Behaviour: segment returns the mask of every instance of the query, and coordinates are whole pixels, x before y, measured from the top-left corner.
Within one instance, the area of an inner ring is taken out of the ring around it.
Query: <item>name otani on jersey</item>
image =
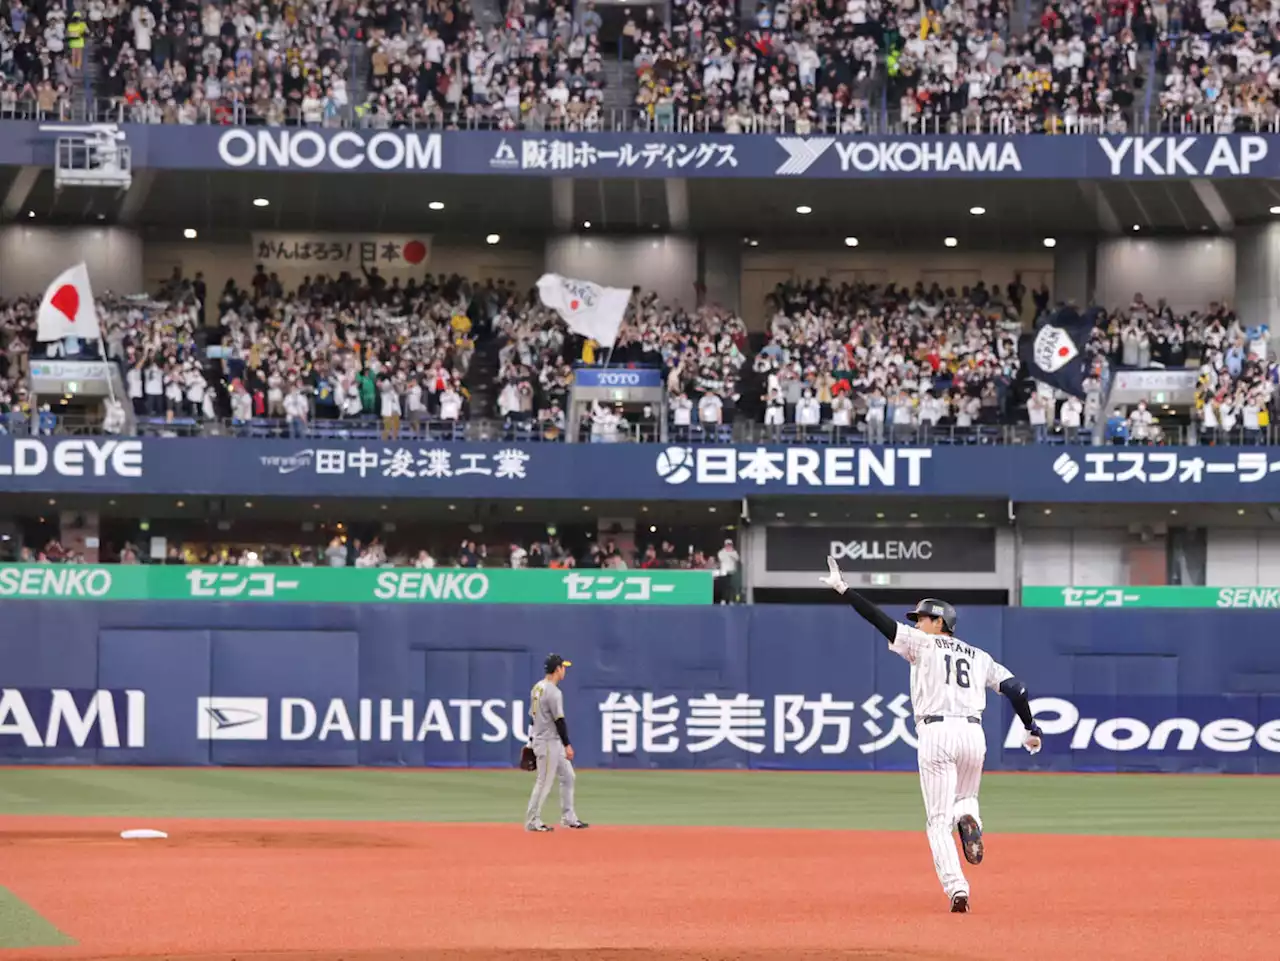
[[[915,716],[980,716],[985,709],[987,689],[994,690],[1013,674],[983,650],[948,635],[932,635],[906,624],[899,624],[894,640],[889,644],[890,649],[911,663],[910,678],[911,699]]]

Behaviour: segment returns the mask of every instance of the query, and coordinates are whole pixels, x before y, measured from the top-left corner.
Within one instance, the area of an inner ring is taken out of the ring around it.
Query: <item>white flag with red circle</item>
[[[594,340],[603,347],[609,348],[614,345],[631,296],[631,289],[604,287],[590,282],[568,278],[555,274],[545,274],[537,282],[540,298],[545,306],[556,311],[574,332]]]
[[[43,342],[60,340],[69,337],[93,340],[101,339],[101,331],[86,264],[82,262],[61,273],[47,289],[41,302],[37,316],[37,341]]]

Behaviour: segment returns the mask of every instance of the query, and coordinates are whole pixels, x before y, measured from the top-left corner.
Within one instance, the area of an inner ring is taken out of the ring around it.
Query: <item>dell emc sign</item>
[[[815,526],[811,527],[768,527],[766,535],[766,570],[783,572],[798,572],[822,570],[826,554],[836,559],[845,570],[876,573],[955,572],[994,573],[996,569],[995,533],[994,528],[966,527],[944,528],[899,528],[875,527],[834,529]]]
[[[837,560],[866,561],[927,561],[932,559],[935,553],[932,540],[863,540],[846,542],[834,540],[829,545],[829,554]]]

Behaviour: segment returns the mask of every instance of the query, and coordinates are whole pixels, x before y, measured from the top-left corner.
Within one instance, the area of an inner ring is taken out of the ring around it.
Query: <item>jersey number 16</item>
[[[956,657],[954,663],[954,681],[957,686],[966,689],[970,687],[969,661],[962,657]],[[952,683],[952,665],[953,659],[951,655],[944,655],[946,666],[946,683]]]

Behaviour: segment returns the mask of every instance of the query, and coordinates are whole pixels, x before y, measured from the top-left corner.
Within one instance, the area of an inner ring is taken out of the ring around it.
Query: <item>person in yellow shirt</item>
[[[66,28],[67,46],[71,55],[71,66],[73,70],[80,71],[83,67],[84,38],[87,31],[87,27],[80,12],[76,11],[72,15]]]
[[[595,362],[595,357],[598,344],[592,339],[587,339],[584,343],[582,354],[582,362],[587,365],[593,365]]]

